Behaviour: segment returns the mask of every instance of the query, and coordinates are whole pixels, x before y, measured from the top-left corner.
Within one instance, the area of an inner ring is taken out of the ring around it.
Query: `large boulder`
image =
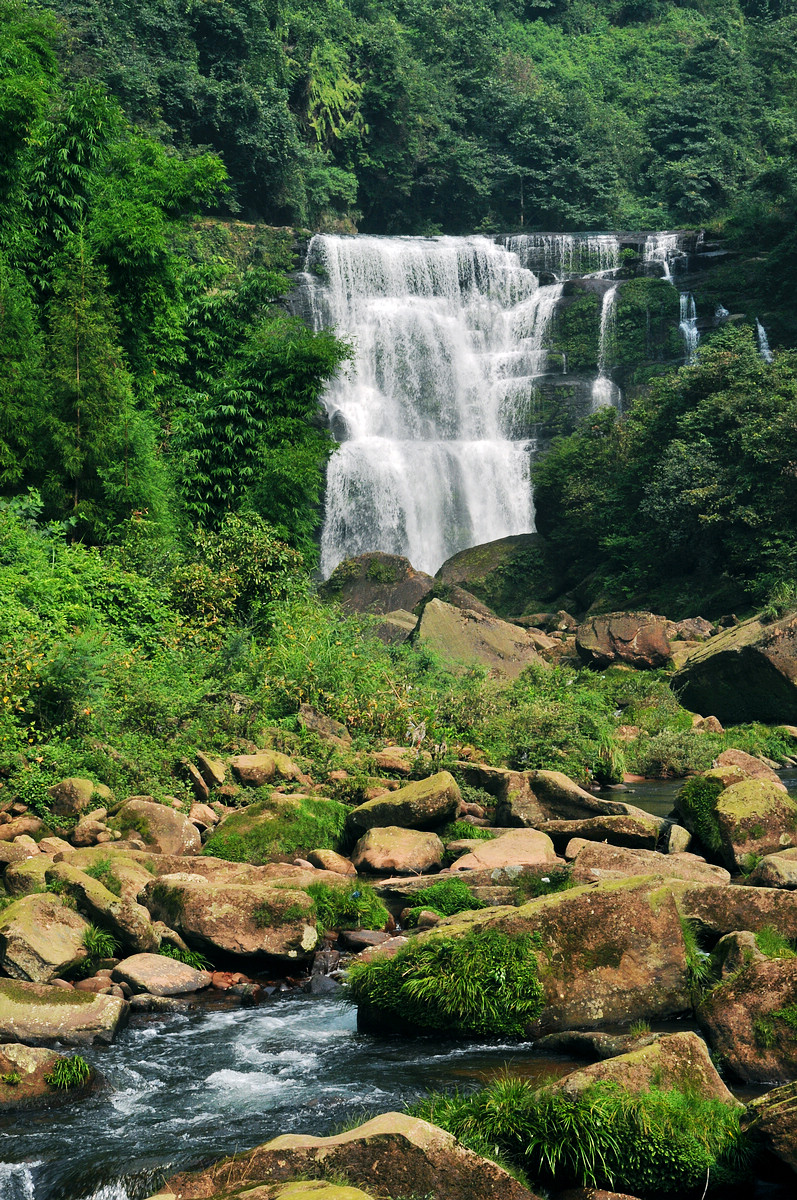
[[[647,612],[616,612],[590,617],[576,630],[576,649],[583,662],[596,669],[603,669],[615,663],[626,663],[636,668],[649,669],[666,666],[671,657],[671,648],[667,632],[668,624],[666,618]]]
[[[286,1134],[243,1154],[219,1162],[198,1172],[183,1173],[169,1179],[170,1194],[190,1200],[237,1193],[243,1181],[252,1189],[260,1182],[273,1183],[302,1176],[311,1178],[342,1174],[351,1184],[372,1187],[378,1183],[379,1194],[393,1199],[435,1195],[450,1200],[534,1200],[533,1194],[493,1161],[482,1158],[458,1143],[453,1136],[438,1127],[403,1113],[384,1113],[354,1129],[328,1137]]]
[[[697,1095],[704,1099],[716,1099],[742,1108],[723,1082],[712,1062],[705,1042],[694,1032],[686,1031],[659,1037],[642,1047],[574,1071],[560,1079],[555,1087],[569,1094],[579,1094],[592,1084],[598,1082],[610,1082],[632,1093],[646,1092],[653,1086],[663,1090],[675,1089]]]
[[[699,882],[721,884],[730,882],[730,874],[724,868],[707,863],[702,859],[690,854],[662,854],[658,852],[640,849],[631,849],[578,839],[568,845],[564,855],[573,860],[572,871],[573,878],[583,883],[626,878],[642,875],[656,875]]]
[[[655,850],[659,842],[671,827],[665,819],[640,811],[637,815],[627,814],[605,815],[573,820],[551,820],[544,823],[544,831],[552,839],[557,850],[562,850],[572,838],[608,843],[615,846],[637,849]]]
[[[327,839],[332,840],[341,835],[348,810],[336,801],[322,797],[295,794],[288,795],[275,792],[267,799],[250,804],[226,817],[209,835],[205,844],[205,853],[221,858],[262,865],[280,858],[288,852],[294,854],[317,847]],[[307,840],[304,845],[297,845],[294,834],[299,829]]]
[[[0,961],[5,972],[13,978],[38,983],[46,983],[83,961],[88,956],[82,940],[90,924],[75,911],[61,903],[57,896],[49,894],[29,894],[15,901],[0,914]]]
[[[215,882],[202,876],[185,872],[160,876],[148,884],[144,892],[145,902],[153,916],[179,932],[189,944],[212,954],[221,952],[243,956],[269,955],[289,961],[305,957],[315,949],[318,939],[315,923],[313,903],[305,892],[295,887],[274,885]]]
[[[768,887],[707,885],[702,883],[682,883],[674,879],[670,884],[682,915],[694,923],[709,937],[719,937],[737,930],[748,930],[755,933],[769,926],[773,927],[787,939],[797,939],[797,893]]]
[[[454,818],[461,800],[459,788],[453,776],[446,770],[425,779],[410,783],[396,791],[378,797],[363,804],[349,812],[346,821],[346,831],[350,837],[358,837],[370,828],[387,826],[417,829],[427,829],[442,825]]]
[[[485,840],[473,843],[469,851],[452,863],[452,871],[463,871],[493,869],[513,865],[530,866],[553,865],[560,862],[555,853],[553,843],[547,834],[531,829],[512,829],[491,840]]]
[[[288,781],[306,781],[299,767],[287,756],[276,750],[257,750],[253,753],[234,756],[229,762],[236,780],[244,786],[257,789],[277,780]]]
[[[731,869],[742,869],[759,857],[792,847],[797,841],[797,804],[782,788],[764,779],[752,779],[731,785],[720,794],[714,810],[722,846],[723,859]]]
[[[181,855],[198,853],[201,848],[201,840],[198,830],[186,816],[165,805],[159,804],[147,797],[133,797],[126,801],[109,824],[124,834],[135,832],[145,845],[160,853]]]
[[[698,1017],[715,1052],[719,1054],[734,1073],[747,1082],[776,1084],[793,1080],[797,1075],[797,959],[775,959],[763,961],[754,961],[710,991],[699,1006]]]
[[[578,820],[601,816],[618,816],[629,815],[644,821],[648,814],[628,803],[600,798],[585,790],[561,772],[541,769],[523,773],[494,770],[500,772],[498,780],[492,785],[497,789],[485,788],[497,796],[495,820],[501,826],[539,827],[541,822],[564,820]],[[485,769],[474,766],[468,774],[474,778],[483,777]]]
[[[98,879],[90,876],[67,861],[62,861],[52,865],[47,871],[45,877],[48,883],[55,883],[75,900],[81,912],[110,930],[122,944],[138,951],[156,950],[158,946],[158,937],[153,929],[148,910],[129,897],[123,898],[114,894]]]
[[[421,874],[440,867],[444,850],[443,844],[436,834],[394,826],[370,828],[358,841],[351,854],[351,860],[357,871],[378,874]]]
[[[125,983],[136,993],[144,992],[156,996],[171,996],[195,992],[211,985],[211,976],[207,971],[197,970],[187,964],[163,955],[140,953],[126,958],[113,969],[112,978],[117,982]]]
[[[775,771],[762,759],[735,748],[729,748],[722,751],[716,760],[715,771],[734,767],[739,769],[743,774],[745,778],[767,780],[784,790],[785,786]],[[726,780],[726,787],[740,780],[734,778]]]
[[[750,885],[772,888],[797,889],[797,847],[765,856],[748,876],[746,881]]]
[[[0,1040],[9,1041],[13,1040],[33,1045],[49,1045],[59,1042],[68,1045],[109,1044],[127,1018],[128,1004],[118,997],[15,980],[0,980]]]
[[[321,585],[320,592],[326,599],[336,599],[347,612],[385,614],[399,609],[412,610],[432,588],[434,582],[431,576],[415,570],[406,558],[381,552],[371,552],[345,561],[337,566],[328,580]]]
[[[56,1093],[47,1081],[47,1077],[58,1063],[64,1060],[63,1056],[52,1050],[42,1047],[33,1047],[17,1043],[0,1044],[0,1112],[25,1108],[49,1107],[54,1101],[80,1098],[88,1094],[95,1080],[95,1071],[90,1067],[90,1074],[84,1085],[70,1089],[66,1092]],[[10,1078],[19,1077],[17,1082],[6,1082]]]
[[[119,849],[112,845],[102,845],[75,849],[70,855],[61,854],[56,856],[56,861],[67,863],[72,868],[84,873],[91,872],[92,876],[119,893],[121,899],[135,902],[142,889],[151,879],[162,856],[147,852]]]
[[[792,613],[769,624],[755,617],[720,632],[693,652],[686,663],[673,677],[673,685],[685,706],[697,712],[713,712],[724,725],[758,721],[777,724],[797,723],[797,614]]]
[[[560,582],[547,560],[544,540],[536,533],[513,535],[471,547],[457,553],[444,562],[435,575],[436,580],[443,585],[462,585],[500,616],[513,617],[537,609],[539,600],[558,593]]]
[[[88,778],[71,777],[60,781],[48,789],[51,800],[51,808],[54,813],[61,816],[78,816],[92,806],[96,807],[96,801],[100,800],[104,803],[112,799],[112,793],[105,785],[99,784]]]
[[[745,1128],[754,1131],[772,1153],[797,1172],[797,1081],[792,1081],[780,1087],[769,1090],[749,1103],[744,1123]]]
[[[45,875],[48,868],[52,865],[53,859],[43,854],[38,854],[12,864],[7,867],[4,878],[5,888],[8,894],[16,897],[44,891],[46,884]]]
[[[459,608],[435,597],[424,606],[414,637],[416,641],[432,650],[454,670],[463,670],[480,665],[486,667],[495,675],[516,678],[528,665],[544,666],[548,665],[538,652],[534,635],[528,630],[486,613]]]

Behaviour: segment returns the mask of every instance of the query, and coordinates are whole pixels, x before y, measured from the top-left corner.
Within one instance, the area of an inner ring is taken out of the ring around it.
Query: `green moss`
[[[622,962],[623,952],[622,947],[607,942],[595,949],[585,949],[580,953],[581,969],[588,971],[600,968],[618,968]]]
[[[159,909],[166,914],[170,924],[179,923],[184,907],[184,901],[182,893],[179,889],[163,882],[157,882],[152,891],[152,899]]]
[[[109,892],[118,897],[121,893],[121,882],[114,873],[111,858],[107,857],[98,858],[93,864],[83,869],[86,875],[99,881]]]
[[[304,856],[312,849],[338,849],[348,809],[335,800],[304,798],[292,803],[261,801],[228,818],[208,839],[202,853],[231,861],[246,862],[258,865],[272,861],[281,856],[292,855]]]
[[[392,584],[396,582],[398,576],[395,566],[389,563],[383,562],[377,559],[372,559],[368,564],[366,571],[366,578],[372,581],[383,584]]]
[[[95,996],[91,993],[60,988],[53,990],[46,996],[39,995],[32,991],[28,991],[15,981],[11,980],[1,980],[0,985],[0,1006],[5,998],[13,1003],[29,1006],[57,1006],[74,1007],[90,1005],[94,1002]]]
[[[276,928],[308,918],[310,914],[308,910],[300,904],[296,903],[287,904],[284,908],[264,900],[252,911],[252,918],[257,928]]]
[[[705,849],[716,855],[722,851],[722,841],[716,815],[716,807],[718,798],[725,789],[722,779],[695,776],[684,783],[679,792],[676,803],[678,809],[688,827],[699,838]]]

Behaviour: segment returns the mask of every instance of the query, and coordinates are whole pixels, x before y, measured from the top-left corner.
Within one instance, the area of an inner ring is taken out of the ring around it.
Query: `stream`
[[[274,997],[258,1008],[201,1007],[180,1014],[136,1016],[111,1047],[91,1047],[81,1052],[102,1074],[104,1085],[88,1098],[60,1108],[0,1116],[0,1200],[143,1200],[176,1170],[197,1166],[288,1132],[327,1134],[356,1119],[402,1107],[432,1089],[476,1087],[505,1068],[533,1079],[564,1073],[578,1065],[572,1060],[534,1056],[531,1043],[491,1044],[381,1038],[356,1032],[356,1013],[335,998],[293,995]],[[633,784],[627,793],[610,793],[653,812],[669,813],[678,782]],[[746,1200],[793,1200],[793,1188],[760,1180],[746,1192]],[[790,790],[797,784],[797,773],[782,776]]]

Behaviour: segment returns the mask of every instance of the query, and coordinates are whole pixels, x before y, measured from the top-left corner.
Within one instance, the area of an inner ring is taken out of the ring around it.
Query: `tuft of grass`
[[[252,912],[252,918],[257,928],[277,928],[306,918],[310,915],[303,906],[295,903],[283,907],[282,908],[263,900]]]
[[[504,1077],[471,1096],[432,1094],[408,1111],[451,1132],[468,1147],[493,1158],[497,1150],[529,1173],[537,1185],[556,1188],[592,1187],[650,1197],[685,1194],[709,1179],[716,1188],[745,1178],[752,1156],[752,1144],[741,1130],[738,1110],[718,1100],[707,1100],[677,1090],[630,1093],[612,1083],[598,1082],[574,1097],[552,1087],[536,1088],[527,1080]]]
[[[322,882],[310,884],[306,890],[314,904],[317,927],[320,933],[327,929],[382,929],[389,918],[389,912],[372,887],[356,881],[347,884],[331,885]]]
[[[793,943],[772,926],[765,926],[755,934],[756,945],[760,952],[770,959],[797,958],[797,952]]]
[[[454,821],[445,826],[438,834],[443,842],[465,839],[478,840],[493,840],[496,836],[495,830],[488,827],[472,825],[465,821]]]
[[[111,856],[105,856],[97,859],[94,863],[84,869],[84,873],[100,882],[106,889],[116,896],[121,895],[121,882],[114,873]]]
[[[523,873],[516,882],[516,903],[520,905],[529,900],[571,889],[579,885],[573,880],[571,866],[566,866],[550,868],[543,874]]]
[[[688,828],[697,836],[705,849],[715,856],[721,853],[722,845],[719,827],[715,813],[717,799],[725,787],[721,779],[697,776],[687,780],[681,788],[676,799],[676,806]]]
[[[0,1083],[10,1086],[17,1086],[21,1082],[22,1077],[19,1071],[13,1070],[0,1076]]]
[[[88,1063],[78,1054],[70,1057],[61,1059],[55,1063],[51,1072],[45,1075],[45,1082],[49,1087],[59,1090],[67,1090],[82,1086],[90,1079],[91,1069]]]
[[[334,800],[302,797],[298,804],[274,803],[270,800],[258,801],[230,817],[208,837],[202,852],[226,860],[260,865],[273,861],[281,856],[306,855],[312,848],[337,849],[341,840],[348,808]]]
[[[431,909],[443,916],[454,915],[461,912],[485,908],[484,902],[473,896],[465,881],[454,877],[449,877],[413,893],[414,907]]]
[[[161,955],[183,963],[197,970],[213,970],[213,964],[205,956],[198,952],[190,950],[181,950],[180,948],[164,942],[157,951]]]
[[[91,923],[85,931],[82,939],[84,948],[88,951],[90,961],[94,962],[104,959],[113,957],[119,948],[119,943],[109,932]]]
[[[532,936],[511,936],[492,930],[471,930],[459,937],[436,936],[409,944],[390,959],[378,958],[349,968],[347,998],[368,1013],[392,1019],[399,1027],[406,1026],[418,1031],[438,1030],[454,1035],[480,1035],[492,1037],[522,1037],[543,1009],[543,992],[539,980]]]
[[[631,1037],[640,1037],[651,1033],[651,1029],[650,1025],[647,1021],[640,1019],[631,1024],[628,1031]]]
[[[711,957],[700,945],[697,931],[693,923],[681,916],[680,921],[685,948],[687,967],[687,977],[694,1001],[714,982],[714,974],[711,962]]]

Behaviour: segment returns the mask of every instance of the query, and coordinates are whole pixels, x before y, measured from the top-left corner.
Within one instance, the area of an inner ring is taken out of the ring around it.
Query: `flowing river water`
[[[432,1089],[476,1086],[505,1069],[535,1079],[573,1069],[573,1060],[535,1056],[531,1043],[489,1044],[375,1037],[357,1032],[355,1012],[335,998],[292,994],[274,997],[258,1008],[200,1008],[180,1014],[137,1016],[110,1047],[92,1047],[82,1053],[102,1074],[105,1084],[90,1098],[54,1109],[0,1117],[0,1200],[141,1200],[154,1192],[165,1176],[253,1146],[286,1131],[325,1135],[353,1119],[399,1108]],[[676,783],[637,785],[627,799],[654,812],[669,811]],[[744,1194],[746,1200],[793,1200],[793,1186],[760,1180]],[[783,776],[792,791],[797,775]]]

